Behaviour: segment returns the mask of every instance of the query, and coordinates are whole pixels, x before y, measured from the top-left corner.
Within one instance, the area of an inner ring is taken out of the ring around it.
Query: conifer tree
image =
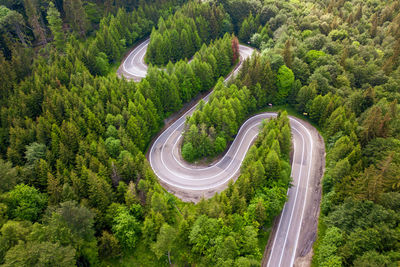
[[[50,28],[54,38],[55,47],[59,50],[62,51],[64,46],[65,46],[65,38],[64,33],[62,27],[62,20],[61,20],[59,11],[55,7],[53,2],[50,2],[49,5],[47,13],[47,19],[49,23],[49,28]]]
[[[291,49],[291,43],[290,39],[287,39],[285,43],[285,48],[283,52],[283,56],[285,64],[288,68],[292,68],[292,61],[293,55]]]

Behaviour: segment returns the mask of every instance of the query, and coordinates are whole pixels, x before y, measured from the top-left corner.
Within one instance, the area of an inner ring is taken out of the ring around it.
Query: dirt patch
[[[311,263],[313,255],[313,249],[312,249],[303,257],[299,257],[295,260],[294,265],[294,267],[307,267],[311,265]]]

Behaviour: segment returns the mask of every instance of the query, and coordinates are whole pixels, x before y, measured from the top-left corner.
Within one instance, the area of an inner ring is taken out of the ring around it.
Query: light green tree
[[[171,264],[171,255],[170,255],[172,250],[175,245],[175,240],[177,236],[177,231],[171,226],[165,223],[166,224],[163,224],[157,237],[157,241],[156,242],[152,247],[153,252],[155,253],[158,258],[159,258],[167,253],[167,254],[170,266]]]

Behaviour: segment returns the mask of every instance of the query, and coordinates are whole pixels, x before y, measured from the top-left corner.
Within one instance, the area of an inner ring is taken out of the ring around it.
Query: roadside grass
[[[263,228],[259,231],[258,240],[258,246],[260,250],[261,254],[261,258],[259,260],[261,264],[262,258],[263,258],[265,249],[268,243],[270,234],[272,229],[272,226],[268,226],[264,228]]]

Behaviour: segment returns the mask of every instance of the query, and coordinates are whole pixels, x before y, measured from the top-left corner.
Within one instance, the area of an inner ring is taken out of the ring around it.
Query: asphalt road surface
[[[195,105],[160,134],[151,146],[149,154],[149,163],[163,185],[189,194],[203,192],[215,192],[226,187],[230,180],[238,176],[241,164],[250,146],[258,134],[262,120],[276,116],[276,113],[262,113],[249,118],[241,127],[235,139],[226,154],[217,162],[209,166],[196,166],[189,164],[182,160],[179,147],[186,117],[192,114],[197,105]],[[314,169],[319,166],[313,166],[317,162],[315,150],[320,146],[320,142],[316,145],[316,131],[311,125],[293,117],[289,117],[291,126],[293,143],[292,180],[293,185],[288,191],[288,199],[280,216],[273,239],[270,244],[271,248],[266,257],[264,265],[273,267],[286,266],[293,266],[295,259],[299,254],[298,249],[299,237],[303,236],[302,230],[307,222],[308,216],[304,216],[311,205],[312,185]],[[143,60],[149,40],[148,39],[132,50],[121,66],[122,74],[126,77],[137,81],[146,76],[147,67]],[[240,69],[242,60],[249,57],[254,49],[240,45],[241,60],[238,66],[227,79],[236,74]],[[203,100],[208,101],[210,93]]]
[[[130,52],[121,65],[118,71],[119,73],[129,79],[132,79],[136,81],[139,81],[147,75],[147,71],[148,67],[144,61],[144,59],[150,39],[150,37],[137,46]]]

